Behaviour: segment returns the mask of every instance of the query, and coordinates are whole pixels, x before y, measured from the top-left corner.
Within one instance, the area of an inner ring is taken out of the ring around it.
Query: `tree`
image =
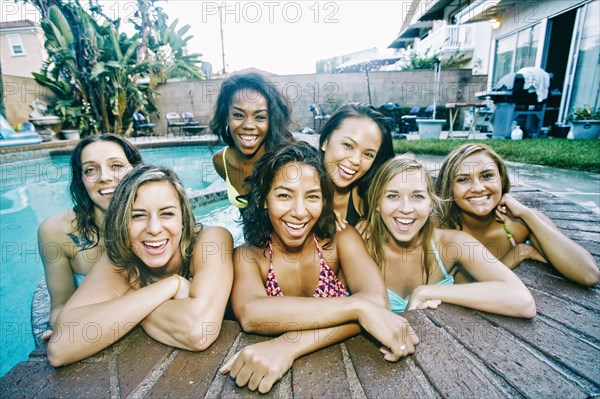
[[[52,112],[62,117],[65,124],[80,130],[83,135],[102,132],[109,132],[128,135],[132,127],[131,114],[139,111],[148,114],[156,111],[155,100],[157,85],[166,81],[172,71],[180,70],[197,78],[201,78],[199,54],[185,55],[185,46],[192,36],[184,36],[190,26],[175,31],[177,21],[170,25],[166,24],[168,16],[153,7],[154,0],[137,0],[140,7],[137,16],[141,16],[141,23],[134,23],[138,32],[130,37],[120,31],[121,19],[112,20],[103,14],[99,6],[93,6],[87,11],[80,5],[79,0],[31,0],[46,18],[42,22],[49,58],[39,73],[34,73],[35,79],[42,85],[49,88],[58,98],[49,105]]]

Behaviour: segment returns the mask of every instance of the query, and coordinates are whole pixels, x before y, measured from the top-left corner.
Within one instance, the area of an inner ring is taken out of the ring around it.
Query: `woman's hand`
[[[517,200],[509,194],[504,194],[498,204],[495,211],[496,217],[497,220],[502,223],[505,221],[505,217],[508,217],[512,219],[518,218],[522,218],[523,214],[529,210],[529,208]]]
[[[54,330],[48,329],[42,333],[42,337],[41,337],[43,341],[49,340]]]
[[[340,212],[339,212],[335,210],[334,211],[336,218],[336,230],[339,231],[340,231],[345,228],[348,224],[348,222],[344,219],[341,216]]]
[[[367,304],[358,320],[361,326],[375,338],[385,346],[380,349],[387,361],[396,362],[402,357],[414,353],[415,347],[419,342],[419,339],[414,331],[406,319],[384,308],[373,303]]]
[[[427,286],[422,286],[424,285],[415,288],[410,296],[409,302],[407,306],[407,311],[418,309],[437,308],[441,304],[441,300],[437,299],[427,298],[424,292]]]
[[[548,261],[538,252],[534,246],[526,243],[522,243],[517,245],[515,249],[517,251],[520,261],[519,263],[525,260],[530,259],[543,263],[548,263]]]
[[[274,383],[280,379],[286,371],[290,369],[295,359],[284,346],[285,342],[280,342],[276,339],[251,345],[244,348],[233,356],[218,370],[223,374],[229,373],[239,387],[247,386],[252,391],[258,390],[260,393],[264,394],[270,391]]]

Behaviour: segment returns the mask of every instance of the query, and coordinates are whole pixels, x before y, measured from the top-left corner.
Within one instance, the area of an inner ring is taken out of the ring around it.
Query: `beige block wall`
[[[289,99],[293,108],[294,129],[313,126],[313,118],[309,108],[311,103],[323,103],[327,96],[334,96],[346,102],[369,102],[366,73],[348,73],[346,74],[310,74],[300,75],[270,76],[266,79],[276,85]],[[164,115],[168,112],[192,112],[203,125],[209,123],[222,79],[221,80],[170,82],[158,88],[160,95],[157,99],[157,104],[160,115],[159,119],[155,114],[151,118],[157,125],[156,131],[160,134],[166,133],[166,122]],[[377,107],[390,100],[403,106],[427,106],[433,102],[433,71],[402,71],[398,72],[369,72],[372,104]],[[473,76],[470,69],[442,70],[438,104],[442,105],[448,102],[475,101],[474,92],[485,90],[487,75]]]

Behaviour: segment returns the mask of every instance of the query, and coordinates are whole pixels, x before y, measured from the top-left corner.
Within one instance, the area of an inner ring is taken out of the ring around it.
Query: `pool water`
[[[43,268],[37,247],[37,229],[40,223],[48,217],[70,208],[68,189],[69,179],[69,155],[63,155],[40,160],[0,165],[0,240],[2,261],[0,265],[0,377],[17,363],[25,360],[34,348],[30,317],[31,304],[33,293],[43,272]],[[220,179],[212,166],[212,153],[208,148],[200,146],[187,146],[141,150],[144,162],[171,168],[176,171],[187,190],[200,190]],[[225,200],[193,210],[197,221],[210,225],[222,225],[231,231],[238,245],[242,240],[241,228],[238,223],[239,211]]]

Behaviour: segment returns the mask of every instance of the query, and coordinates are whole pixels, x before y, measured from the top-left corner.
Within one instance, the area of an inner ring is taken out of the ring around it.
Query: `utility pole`
[[[222,10],[222,5],[218,5],[219,16],[220,36],[221,41],[222,61],[222,73],[225,74],[226,72],[225,54],[224,49],[224,38],[223,31]]]

